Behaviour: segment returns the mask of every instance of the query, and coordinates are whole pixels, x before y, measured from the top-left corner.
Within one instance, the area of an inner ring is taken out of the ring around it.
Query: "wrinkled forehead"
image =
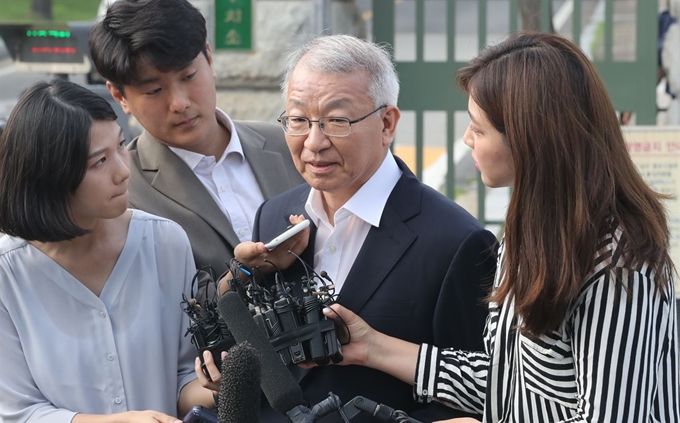
[[[287,104],[292,105],[317,104],[328,108],[358,105],[365,103],[371,104],[374,102],[369,93],[369,79],[364,71],[348,73],[326,72],[321,72],[301,67],[295,70],[289,81],[286,100]]]

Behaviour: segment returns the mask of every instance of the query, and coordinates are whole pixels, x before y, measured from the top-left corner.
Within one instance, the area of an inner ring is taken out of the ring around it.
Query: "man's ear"
[[[389,146],[392,142],[396,133],[396,128],[401,115],[399,108],[395,106],[387,106],[385,111],[382,117],[383,128],[382,132],[383,146]]]
[[[128,105],[125,97],[122,92],[115,87],[110,81],[106,81],[106,87],[112,96],[114,100],[118,103],[126,114],[131,114],[131,111]]]
[[[209,43],[207,41],[206,43],[206,57],[213,74],[214,79],[215,78],[217,77],[213,64],[214,64],[213,59],[211,48]]]

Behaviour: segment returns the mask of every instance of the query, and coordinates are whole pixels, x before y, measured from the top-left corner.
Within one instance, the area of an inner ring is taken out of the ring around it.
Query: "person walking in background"
[[[485,423],[562,422],[672,423],[680,421],[680,389],[676,305],[674,287],[675,267],[669,255],[669,227],[662,201],[668,197],[653,191],[642,179],[628,153],[613,105],[592,63],[573,42],[554,34],[519,33],[488,49],[458,72],[457,82],[468,95],[471,124],[463,137],[487,187],[513,187],[485,331],[485,353],[474,352],[422,343],[418,345],[379,333],[354,313],[338,305],[332,306],[349,326],[352,342],[343,348],[343,365],[357,364],[380,370],[411,384],[419,401],[437,401],[458,409],[481,413]]]
[[[180,306],[183,294],[188,296],[195,267],[187,236],[178,224],[128,207],[129,157],[115,113],[107,101],[79,85],[61,80],[38,83],[26,91],[12,112],[0,141],[0,231],[6,234],[0,241],[0,421],[7,423],[175,423],[177,412],[185,413],[195,405],[214,406],[213,394],[196,383],[194,371],[195,350],[185,334],[190,322]]]

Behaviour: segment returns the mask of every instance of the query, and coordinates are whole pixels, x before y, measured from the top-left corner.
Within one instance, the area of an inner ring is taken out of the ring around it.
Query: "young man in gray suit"
[[[216,106],[215,76],[211,49],[207,41],[206,23],[201,13],[186,0],[118,0],[109,7],[105,16],[93,29],[90,39],[91,56],[98,71],[107,81],[107,88],[126,113],[133,115],[146,130],[129,144],[131,172],[130,193],[130,206],[174,220],[184,228],[189,236],[197,267],[211,264],[218,274],[225,270],[237,243],[251,240],[255,212],[262,201],[300,184],[303,180],[294,166],[280,127],[274,124],[235,122]]]

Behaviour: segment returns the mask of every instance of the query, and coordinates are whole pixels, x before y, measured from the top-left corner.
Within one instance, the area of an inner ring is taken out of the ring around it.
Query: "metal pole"
[[[315,0],[316,13],[317,25],[317,35],[324,34],[333,34],[334,32],[331,24],[330,11],[331,6],[330,4],[330,0]]]

